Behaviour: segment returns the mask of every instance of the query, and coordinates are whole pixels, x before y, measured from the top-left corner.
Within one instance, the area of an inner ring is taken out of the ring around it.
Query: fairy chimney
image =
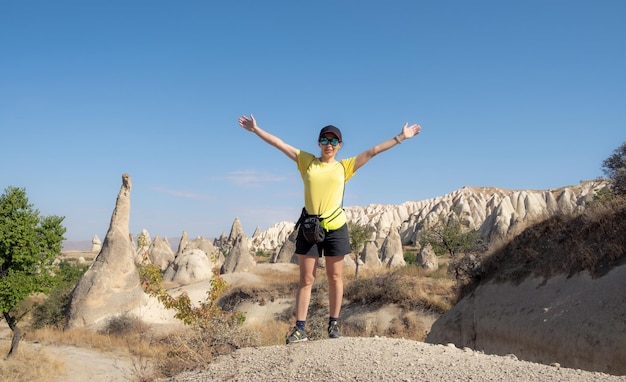
[[[122,186],[117,197],[116,205],[111,218],[110,225],[101,250],[88,270],[78,282],[71,295],[67,327],[97,327],[109,317],[131,311],[140,306],[146,296],[141,287],[138,273],[134,263],[135,248],[130,238],[129,228],[131,179],[129,174],[122,174]]]
[[[236,236],[232,249],[226,257],[221,269],[221,273],[245,272],[250,271],[252,267],[256,266],[256,262],[248,250],[248,240],[244,233],[239,236],[237,238]]]
[[[378,254],[379,250],[376,246],[375,242],[370,240],[366,242],[363,250],[361,253],[361,259],[365,267],[370,268],[378,268],[382,267],[382,263],[380,259]]]
[[[295,244],[298,232],[298,229],[292,231],[289,235],[287,239],[283,244],[280,249],[272,258],[270,262],[273,263],[291,263],[298,264],[297,256],[295,253]]]
[[[162,270],[165,270],[174,259],[175,255],[167,238],[162,238],[157,235],[150,246],[148,250],[148,258],[151,263],[157,266]]]
[[[100,251],[102,247],[102,243],[100,239],[97,235],[94,235],[92,242],[91,252],[98,252]]]
[[[188,235],[186,231],[183,231],[176,254],[176,257],[183,253],[183,252],[189,243],[189,240]]]

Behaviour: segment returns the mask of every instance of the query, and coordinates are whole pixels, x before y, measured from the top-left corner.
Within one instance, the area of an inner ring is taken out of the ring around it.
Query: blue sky
[[[576,184],[602,175],[601,164],[626,138],[626,38],[626,1],[284,1],[3,1],[0,5],[0,186],[24,187],[30,200],[43,215],[64,215],[67,240],[90,240],[95,234],[104,239],[124,173],[132,176],[130,233],[136,234],[145,228],[154,236],[179,237],[184,230],[191,236],[214,237],[228,231],[237,216],[249,235],[283,220],[296,220],[303,203],[301,181],[294,162],[237,125],[237,116],[253,113],[260,126],[302,150],[318,153],[317,134],[322,126],[333,123],[343,131],[344,144],[339,157],[352,156],[398,133],[405,122],[422,124],[421,135],[373,159],[348,183],[344,205],[393,204],[436,197],[466,186],[492,186],[511,189],[547,189]]]

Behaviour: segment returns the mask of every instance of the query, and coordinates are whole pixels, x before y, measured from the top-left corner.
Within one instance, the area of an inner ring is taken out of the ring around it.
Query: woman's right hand
[[[251,132],[254,132],[257,127],[256,121],[253,115],[251,114],[249,118],[247,116],[243,115],[238,119],[239,125],[245,129]]]

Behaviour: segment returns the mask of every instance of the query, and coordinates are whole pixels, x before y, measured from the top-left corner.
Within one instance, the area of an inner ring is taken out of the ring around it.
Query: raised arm
[[[388,140],[384,141],[365,151],[358,155],[356,159],[354,171],[356,171],[376,155],[385,151],[396,145],[400,144],[405,140],[409,139],[419,134],[421,130],[420,126],[416,124],[410,126],[406,122],[401,133]]]
[[[278,149],[294,161],[297,161],[297,149],[281,140],[281,139],[265,131],[258,126],[255,119],[252,113],[249,118],[244,115],[239,117],[238,121],[240,126],[249,131],[254,133],[264,141]]]

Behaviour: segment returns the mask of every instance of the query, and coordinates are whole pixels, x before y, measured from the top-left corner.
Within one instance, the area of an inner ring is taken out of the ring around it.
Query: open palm
[[[410,126],[406,122],[403,128],[403,134],[405,139],[408,139],[414,137],[414,136],[419,134],[421,130],[421,126],[417,124],[414,124]]]

